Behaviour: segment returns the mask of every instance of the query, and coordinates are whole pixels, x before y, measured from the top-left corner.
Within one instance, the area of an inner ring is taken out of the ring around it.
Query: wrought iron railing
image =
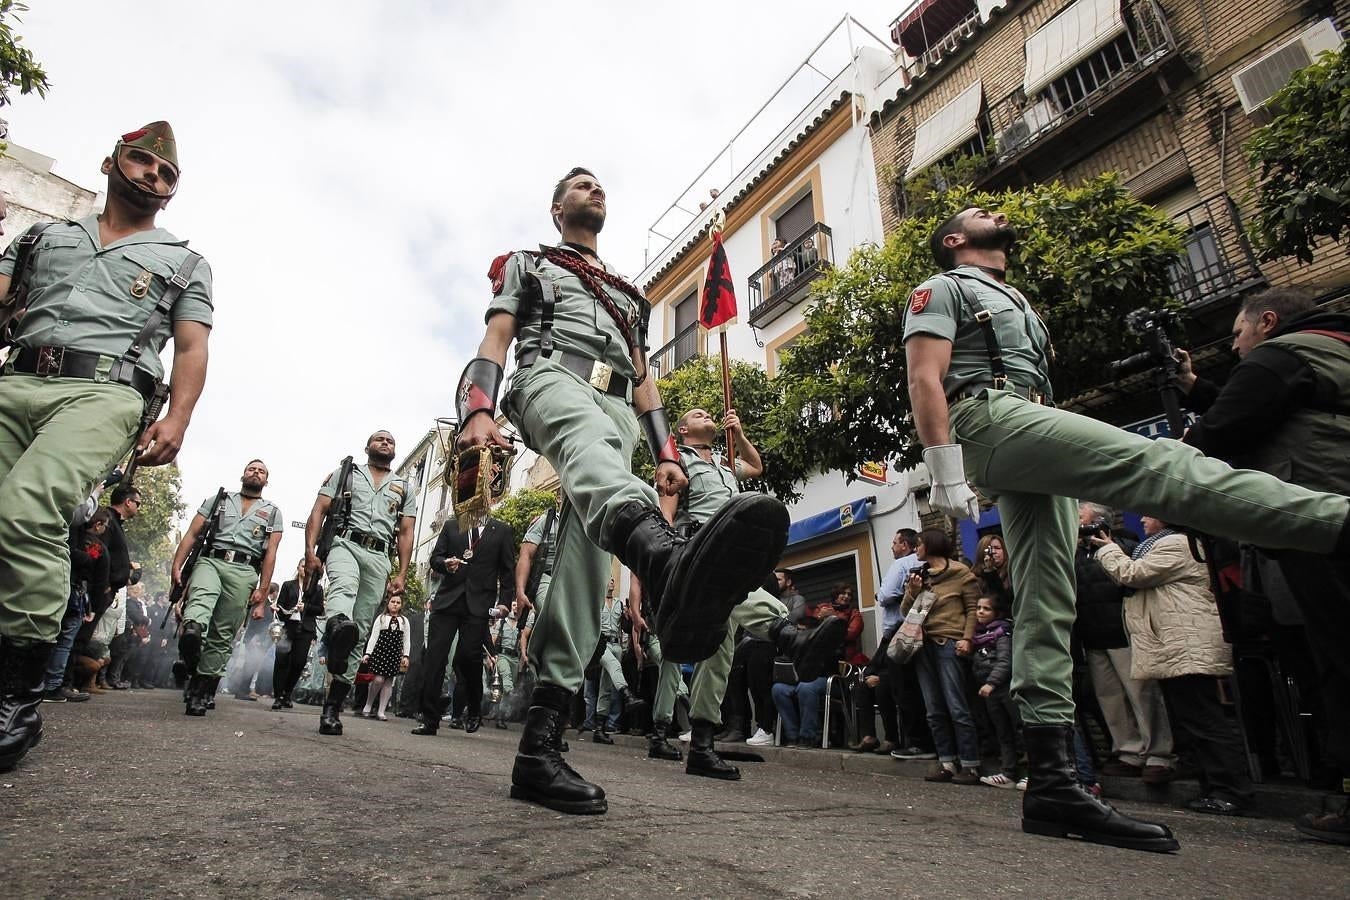
[[[832,265],[832,233],[828,226],[817,222],[748,278],[749,300],[749,324],[758,327],[772,321],[807,295],[810,284],[827,268]]]
[[[656,350],[649,358],[649,364],[656,377],[663,377],[699,355],[698,326],[696,321],[678,332],[673,339]],[[698,303],[697,299],[688,302]]]
[[[1186,230],[1186,244],[1181,256],[1171,269],[1170,278],[1176,296],[1190,306],[1204,305],[1227,298],[1265,282],[1245,233],[1239,211],[1229,195],[1220,193],[1187,209],[1173,219]]]
[[[1161,11],[1152,0],[1136,0],[1125,4],[1126,32],[1084,59],[1033,97],[1027,97],[1022,88],[990,105],[989,114],[995,137],[996,163],[1002,163],[1022,153],[1038,140],[1061,126],[1080,112],[1102,101],[1136,75],[1176,52],[1176,43]]]

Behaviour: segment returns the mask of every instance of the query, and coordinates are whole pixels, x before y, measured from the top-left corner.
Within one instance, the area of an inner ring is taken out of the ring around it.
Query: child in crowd
[[[982,784],[1003,789],[1011,789],[1016,785],[1015,771],[1019,757],[1020,719],[1010,694],[1012,659],[1011,639],[1013,624],[1009,618],[1002,595],[980,596],[976,606],[977,627],[972,642],[972,669],[979,695],[984,701],[999,744],[1002,772],[980,777]]]
[[[380,721],[388,721],[386,710],[393,691],[395,678],[407,670],[411,645],[408,619],[402,615],[403,600],[402,596],[396,594],[389,597],[385,605],[385,609],[374,621],[362,661],[368,665],[375,676],[369,686],[364,711],[364,717],[371,717],[372,705],[378,696],[378,711],[375,717]]]

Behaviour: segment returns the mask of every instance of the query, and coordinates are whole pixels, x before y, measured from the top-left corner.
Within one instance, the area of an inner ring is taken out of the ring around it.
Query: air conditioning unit
[[[1251,114],[1263,108],[1270,98],[1286,85],[1295,72],[1313,63],[1323,51],[1337,51],[1343,42],[1331,19],[1327,18],[1318,22],[1290,40],[1274,48],[1233,74],[1232,79],[1244,112]]]

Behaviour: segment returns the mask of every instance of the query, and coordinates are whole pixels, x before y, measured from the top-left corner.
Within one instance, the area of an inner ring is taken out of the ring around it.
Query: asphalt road
[[[318,736],[316,708],[273,713],[263,704],[224,699],[207,719],[186,719],[173,691],[112,693],[83,704],[46,705],[47,739],[18,769],[0,776],[0,894],[6,897],[167,897],[637,896],[952,897],[1020,895],[1035,897],[1350,897],[1350,851],[1297,839],[1287,820],[1217,819],[1147,804],[1121,804],[1171,826],[1184,846],[1178,855],[1155,855],[1023,835],[1018,827],[1019,797],[1012,792],[926,783],[918,778],[841,771],[837,753],[784,751],[821,757],[819,770],[803,759],[744,765],[746,778],[734,784],[686,776],[681,765],[650,760],[635,746],[604,747],[572,739],[571,764],[607,788],[609,815],[572,818],[508,799],[509,775],[518,728],[413,738],[408,719],[381,723],[344,717],[345,736]]]

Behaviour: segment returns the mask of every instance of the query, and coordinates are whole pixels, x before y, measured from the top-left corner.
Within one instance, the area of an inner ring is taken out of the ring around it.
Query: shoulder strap
[[[993,324],[992,314],[964,280],[968,276],[952,271],[943,274],[957,289],[965,306],[980,328],[989,358],[993,386],[997,389],[1004,389],[1008,379],[1001,350]]]
[[[556,306],[556,288],[552,280],[539,272],[537,266],[536,254],[531,251],[521,251],[524,261],[525,275],[536,283],[540,308],[540,355],[545,358],[550,357],[554,349],[553,328]]]
[[[43,232],[56,223],[46,222],[41,222],[33,225],[15,240],[16,256],[14,268],[11,274],[10,290],[1,305],[7,306],[16,301],[20,297],[23,285],[31,255]]]
[[[146,343],[168,314],[179,297],[189,284],[190,277],[201,258],[200,254],[189,251],[169,282],[159,300],[139,332],[121,358],[114,363],[109,374],[110,380],[130,384],[132,372],[140,358]]]

